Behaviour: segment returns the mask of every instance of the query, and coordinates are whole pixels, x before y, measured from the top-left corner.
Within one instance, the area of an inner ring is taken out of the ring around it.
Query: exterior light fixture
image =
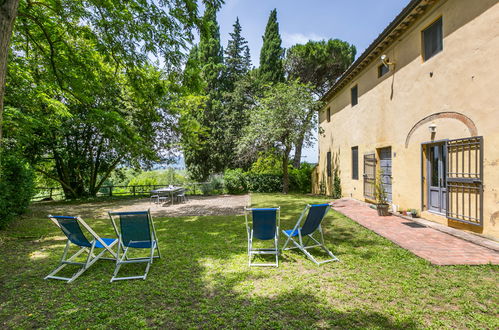
[[[383,65],[387,66],[388,67],[390,65],[394,65],[397,63],[393,62],[389,62],[389,59],[386,54],[382,54],[384,55],[381,55],[380,59]]]
[[[432,132],[433,134],[436,133],[437,125],[436,125],[432,123],[432,124],[429,125],[428,128],[431,134]]]

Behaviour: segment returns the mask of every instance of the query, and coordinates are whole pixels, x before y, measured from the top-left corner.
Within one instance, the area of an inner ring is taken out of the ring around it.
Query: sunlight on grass
[[[287,251],[279,257],[279,267],[248,267],[246,230],[243,216],[204,216],[154,219],[163,258],[154,261],[146,281],[125,281],[109,284],[114,268],[114,261],[99,261],[76,281],[70,285],[57,281],[46,281],[42,278],[59,263],[65,242],[57,227],[47,220],[38,218],[24,218],[0,233],[3,243],[0,247],[0,285],[0,328],[81,328],[82,324],[90,328],[139,328],[150,327],[173,328],[219,327],[238,328],[460,328],[499,328],[496,316],[498,299],[496,292],[499,267],[492,265],[436,267],[364,228],[338,213],[331,211],[324,220],[325,243],[341,261],[317,266],[311,262],[299,250]],[[252,194],[253,207],[281,206],[281,228],[292,227],[306,204],[329,202],[326,198],[300,195]],[[107,237],[115,236],[112,225],[104,220],[84,219],[101,235]],[[143,273],[144,264],[123,266],[123,274]],[[137,251],[130,256],[137,256],[146,251]],[[321,257],[320,251],[313,251],[314,255]],[[282,235],[280,245],[285,244]]]

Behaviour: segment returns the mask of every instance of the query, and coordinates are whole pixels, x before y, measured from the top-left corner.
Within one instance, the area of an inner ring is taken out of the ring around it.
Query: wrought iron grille
[[[364,197],[373,200],[375,199],[375,192],[374,194],[375,188],[376,158],[374,153],[372,154],[368,154],[364,155],[364,164],[363,168],[364,172],[363,177],[363,181]]]
[[[446,177],[447,185],[447,206],[446,215],[449,219],[480,226],[483,224],[483,137],[472,137],[447,141],[447,150],[448,160]]]

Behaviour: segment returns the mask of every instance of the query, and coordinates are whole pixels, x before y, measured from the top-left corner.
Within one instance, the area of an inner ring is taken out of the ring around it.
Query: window
[[[351,88],[351,106],[356,106],[354,105],[358,104],[358,85],[355,85],[355,86]]]
[[[331,152],[329,152],[331,151],[327,152],[327,176],[330,177],[331,177],[332,173],[331,164]]]
[[[378,78],[383,76],[384,75],[389,72],[389,67],[387,65],[381,64],[382,65],[378,66]]]
[[[440,18],[424,30],[422,32],[423,57],[424,61],[429,59],[441,51],[442,51],[443,47],[442,19]]]
[[[328,107],[327,110],[326,114],[327,116],[327,122],[330,122],[331,118],[331,114],[330,107]]]
[[[358,180],[358,148],[357,146],[351,148],[352,156],[352,179],[357,180]]]

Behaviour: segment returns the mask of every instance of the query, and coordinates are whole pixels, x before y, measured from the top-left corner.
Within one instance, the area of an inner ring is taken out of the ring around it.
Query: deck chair
[[[279,250],[278,246],[280,217],[280,208],[245,208],[245,217],[248,239],[248,266],[273,266],[278,267],[278,260]],[[253,255],[266,254],[275,255],[275,263],[253,263],[252,261]],[[261,240],[274,240],[274,248],[253,248],[253,241],[255,238]]]
[[[156,232],[150,212],[148,211],[122,212],[109,212],[110,219],[119,238],[119,242],[116,265],[114,273],[111,282],[118,280],[141,279],[145,280],[154,258],[160,258],[161,256],[158,244]],[[117,277],[121,265],[130,263],[147,263],[144,275],[123,277]],[[148,257],[128,258],[127,254],[130,249],[149,249],[150,252]],[[154,254],[157,250],[157,256]]]
[[[67,238],[66,245],[59,266],[54,269],[51,273],[47,275],[44,279],[54,279],[67,281],[68,283],[72,282],[86,271],[92,265],[99,259],[116,260],[117,256],[112,247],[118,243],[118,239],[114,238],[101,238],[95,232],[85,221],[79,217],[67,216],[58,216],[48,215],[49,219],[55,223],[60,228]],[[70,277],[63,277],[55,275],[68,265],[79,265],[81,268]],[[67,259],[68,251],[72,243],[81,249]],[[73,261],[84,252],[88,253],[85,263]],[[93,241],[89,241],[83,232],[81,227],[85,228],[93,237]],[[112,256],[112,258],[105,258],[101,256],[108,251]],[[97,255],[93,254],[95,249],[101,250]]]
[[[282,230],[283,234],[287,237],[287,239],[283,247],[283,251],[298,248],[311,260],[318,265],[332,261],[339,261],[339,259],[335,256],[325,246],[321,223],[330,208],[330,204],[319,204],[315,205],[307,205],[301,214],[294,228],[290,230]],[[330,259],[318,262],[307,250],[316,247],[320,247],[332,258]],[[316,244],[308,246],[304,244],[304,238],[308,238],[307,243],[312,241]],[[317,232],[318,232],[320,236],[319,240],[318,240],[312,236]],[[290,241],[296,246],[292,247],[286,248],[286,247]],[[307,216],[301,227],[300,226],[306,213]],[[297,241],[293,238],[298,238],[298,241]]]

